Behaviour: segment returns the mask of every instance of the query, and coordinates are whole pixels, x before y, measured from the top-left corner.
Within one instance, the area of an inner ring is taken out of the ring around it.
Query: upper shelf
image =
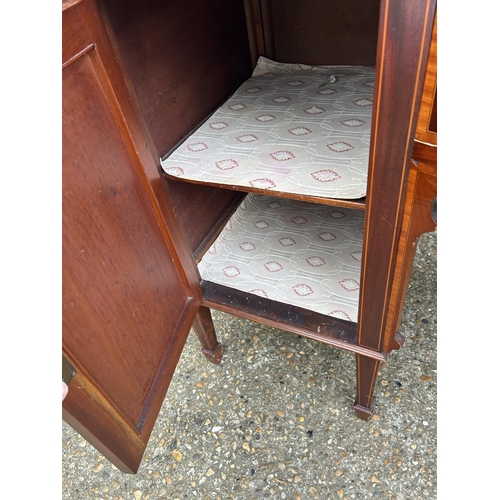
[[[261,56],[250,80],[243,83],[229,99],[177,148],[162,160],[162,167],[168,175],[187,181],[252,192],[264,193],[310,201],[360,208],[364,208],[366,191],[375,69],[367,66],[317,66],[277,63]]]

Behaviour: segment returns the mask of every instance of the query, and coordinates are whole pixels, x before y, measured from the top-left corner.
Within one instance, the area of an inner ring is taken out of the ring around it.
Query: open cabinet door
[[[201,300],[201,292],[194,261],[182,239],[162,189],[162,182],[144,130],[141,126],[93,0],[63,1],[62,17],[63,35],[63,90],[62,109],[63,131],[63,261],[62,347],[69,392],[63,403],[63,418],[123,472],[136,472]]]

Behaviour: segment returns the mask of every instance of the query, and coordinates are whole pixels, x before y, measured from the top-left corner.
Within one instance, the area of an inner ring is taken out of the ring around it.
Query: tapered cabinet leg
[[[201,305],[194,321],[193,327],[202,345],[202,351],[209,361],[215,364],[219,364],[222,358],[222,345],[217,340],[215,329],[211,315],[210,309]]]
[[[357,370],[357,395],[354,407],[357,416],[362,419],[369,420],[372,416],[374,411],[375,399],[373,395],[377,377],[378,369],[380,361],[362,355],[356,354]]]

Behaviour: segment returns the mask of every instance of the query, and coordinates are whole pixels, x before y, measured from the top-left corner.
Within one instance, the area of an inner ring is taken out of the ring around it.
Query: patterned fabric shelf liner
[[[279,63],[260,56],[252,76],[198,129],[173,152],[161,161],[163,170],[172,176],[197,182],[246,188],[256,191],[272,190],[283,195],[289,193],[328,198],[355,199],[365,197],[368,165],[375,68],[364,66],[313,66],[301,64]]]
[[[205,280],[284,303],[293,305],[357,323],[361,260],[364,222],[364,211],[336,207],[283,198],[271,197],[252,193],[247,196],[199,263],[200,276]]]

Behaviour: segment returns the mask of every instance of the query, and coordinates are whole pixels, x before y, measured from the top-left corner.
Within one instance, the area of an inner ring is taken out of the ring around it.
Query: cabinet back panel
[[[261,0],[264,18],[270,13],[271,18],[272,34],[265,30],[265,36],[275,38],[270,45],[266,39],[266,47],[274,46],[274,59],[283,62],[294,62],[310,64],[334,64],[375,65],[380,1],[376,0],[308,0]]]

